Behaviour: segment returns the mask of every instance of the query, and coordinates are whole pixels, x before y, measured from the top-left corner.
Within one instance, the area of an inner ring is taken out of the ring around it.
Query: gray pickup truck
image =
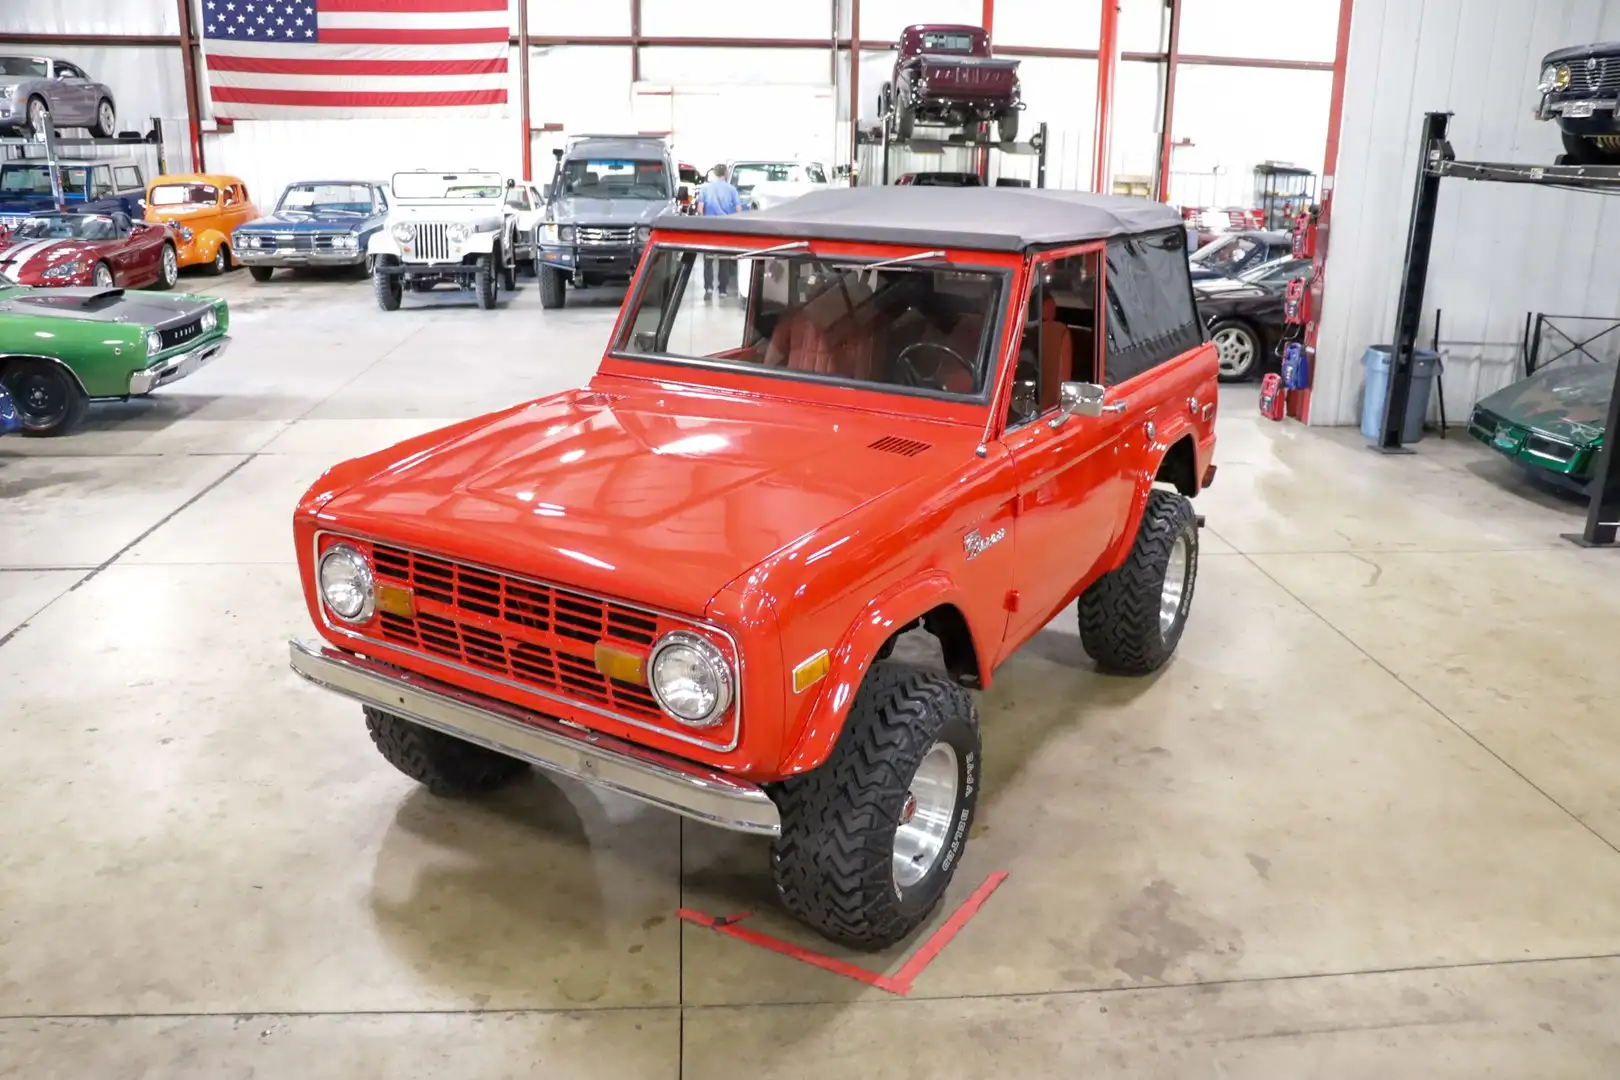
[[[566,289],[629,282],[657,216],[678,207],[677,172],[667,141],[663,137],[630,135],[582,135],[570,139],[566,147],[554,151],[556,166],[551,183],[544,187],[545,209],[538,236],[540,294],[543,308],[564,307]]]

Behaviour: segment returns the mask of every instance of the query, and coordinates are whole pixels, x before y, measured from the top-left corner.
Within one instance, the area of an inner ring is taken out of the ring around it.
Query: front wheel
[[[966,691],[939,674],[884,660],[873,665],[856,695],[837,746],[822,766],[771,788],[781,814],[782,830],[771,851],[777,895],[793,914],[829,938],[855,948],[872,950],[892,946],[920,926],[940,900],[965,848],[981,782],[981,741],[975,708]]]
[[[109,265],[105,262],[98,262],[93,269],[93,285],[98,288],[112,288],[114,284],[114,275]]]
[[[397,310],[401,304],[403,289],[402,278],[397,275],[386,273],[380,264],[373,267],[372,281],[375,298],[381,310],[391,312]]]
[[[1198,566],[1198,523],[1190,501],[1178,493],[1157,489],[1150,492],[1131,552],[1124,563],[1092,584],[1079,599],[1078,614],[1081,643],[1087,654],[1104,670],[1120,674],[1145,675],[1163,666],[1175,651],[1191,607]]]
[[[35,97],[30,99],[27,109],[27,131],[30,136],[36,138],[42,138],[46,129],[51,123],[49,109],[43,98]]]
[[[915,110],[901,95],[897,101],[895,108],[895,136],[900,141],[906,141],[912,138],[915,130],[916,116]]]
[[[67,434],[79,424],[87,411],[88,401],[75,379],[60,365],[47,360],[27,358],[15,361],[5,369],[0,381],[12,398],[20,420],[23,434],[28,436],[47,437]]]
[[[1610,137],[1588,137],[1564,131],[1561,134],[1566,153],[1574,164],[1583,165],[1612,165],[1620,163],[1620,138]]]
[[[260,283],[269,282],[273,276],[274,270],[272,267],[264,266],[250,266],[249,271],[250,275],[254,281]]]
[[[156,287],[162,290],[172,289],[178,281],[178,263],[174,245],[165,241],[160,254],[160,272]]]
[[[422,784],[434,795],[467,795],[487,793],[505,785],[527,770],[526,763],[411,722],[366,705],[363,711],[372,741],[384,758],[401,772]]]
[[[490,256],[480,256],[475,273],[475,288],[477,305],[480,309],[489,310],[495,307],[497,298],[496,275]]]
[[[502,289],[509,292],[514,291],[518,288],[517,277],[517,268],[515,262],[502,262],[500,270],[500,284]],[[504,251],[497,257],[504,257]]]
[[[1211,339],[1216,348],[1218,360],[1218,381],[1234,383],[1246,381],[1254,375],[1259,365],[1262,348],[1259,336],[1249,324],[1236,320],[1225,320],[1214,325],[1211,329]]]
[[[95,120],[90,129],[93,136],[100,138],[112,138],[116,133],[116,115],[112,103],[104,98],[99,101]]]
[[[541,306],[545,309],[561,309],[565,303],[566,279],[562,272],[552,267],[540,267],[539,287]]]

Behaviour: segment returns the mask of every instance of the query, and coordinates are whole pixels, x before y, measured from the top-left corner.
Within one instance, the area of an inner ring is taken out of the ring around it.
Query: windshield
[[[214,185],[200,183],[158,185],[152,188],[149,198],[150,205],[159,207],[179,206],[216,205],[219,198],[219,191]]]
[[[371,188],[365,184],[299,184],[290,186],[284,193],[277,208],[277,212],[334,213],[349,213],[363,215],[371,213],[373,206]]]
[[[1311,271],[1312,264],[1310,260],[1298,259],[1290,256],[1263,263],[1238,275],[1239,280],[1252,284],[1267,285],[1278,285],[1283,284],[1296,277],[1308,277]]]
[[[696,252],[658,247],[642,273],[644,283],[617,348],[620,353],[770,372],[797,379],[865,384],[874,389],[924,392],[959,399],[978,397],[993,378],[993,338],[1005,277],[999,271],[946,268],[935,262],[879,266],[821,258],[806,254],[744,259],[722,254],[714,259],[739,263],[738,276],[749,284],[747,300],[707,300],[702,284],[705,273]]]
[[[25,220],[13,230],[12,237],[20,239],[71,239],[95,241],[111,240],[118,238],[118,229],[109,217],[94,215],[43,215]]]
[[[1250,237],[1234,234],[1229,234],[1201,248],[1189,257],[1190,261],[1199,266],[1214,269],[1230,269],[1243,262],[1260,246],[1260,242]]]
[[[734,165],[731,175],[731,180],[741,193],[746,194],[758,183],[825,183],[825,176],[820,167],[794,163],[748,162]]]
[[[53,195],[48,166],[41,164],[6,165],[0,173],[0,194]],[[58,167],[64,193],[70,195],[83,195],[86,189],[88,168],[83,166],[73,167]]]
[[[663,162],[657,161],[614,159],[580,159],[566,160],[562,167],[561,183],[563,195],[585,198],[627,198],[661,200],[669,198],[670,189]]]
[[[478,172],[454,174],[412,172],[393,174],[392,190],[396,201],[433,202],[498,201],[505,199],[505,179],[498,174]]]
[[[46,64],[44,60],[39,59],[15,57],[0,57],[0,74],[11,76],[42,78],[46,78]]]

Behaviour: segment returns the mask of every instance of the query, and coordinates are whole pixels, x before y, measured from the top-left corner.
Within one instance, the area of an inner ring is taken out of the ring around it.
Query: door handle
[[[1121,413],[1125,411],[1127,407],[1127,402],[1121,401],[1116,403],[1106,404],[1101,407],[1102,413]]]

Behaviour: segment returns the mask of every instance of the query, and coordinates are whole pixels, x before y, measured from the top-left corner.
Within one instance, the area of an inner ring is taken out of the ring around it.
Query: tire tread
[[[444,796],[483,794],[505,785],[527,769],[526,763],[420,725],[370,706],[363,706],[367,727],[374,745],[386,760],[401,772],[422,784],[433,794]]]
[[[1197,520],[1189,500],[1177,493],[1156,489],[1150,492],[1130,555],[1122,565],[1099,579],[1082,594],[1077,605],[1080,635],[1084,651],[1104,670],[1121,674],[1143,675],[1158,669],[1171,657],[1182,629],[1178,626],[1168,642],[1159,631],[1159,605],[1166,564],[1177,536],[1190,529],[1189,572],[1183,610],[1190,604],[1197,571]]]

